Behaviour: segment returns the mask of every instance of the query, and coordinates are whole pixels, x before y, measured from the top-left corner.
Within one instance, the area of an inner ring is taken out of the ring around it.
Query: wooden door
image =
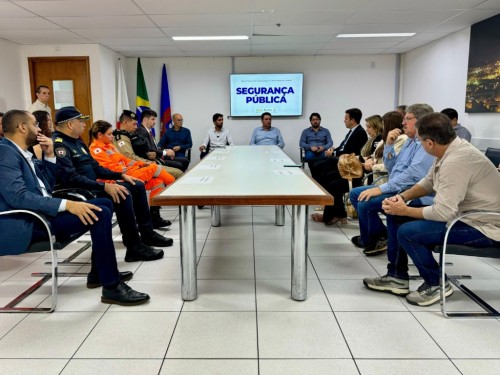
[[[55,122],[55,113],[60,105],[54,105],[54,85],[58,86],[61,81],[69,81],[72,93],[73,98],[69,98],[68,101],[74,100],[74,105],[82,114],[91,116],[87,123],[87,130],[82,134],[82,138],[87,145],[88,143],[88,130],[92,121],[91,91],[89,61],[88,55],[80,57],[29,57],[28,60],[30,75],[30,81],[32,97],[32,103],[36,100],[35,88],[40,85],[45,85],[49,87],[51,91],[51,95],[49,105],[52,109],[52,117]],[[66,93],[70,97],[71,93]]]

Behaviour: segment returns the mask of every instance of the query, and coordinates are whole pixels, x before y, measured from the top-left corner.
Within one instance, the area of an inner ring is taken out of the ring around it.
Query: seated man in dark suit
[[[362,113],[358,108],[353,108],[345,111],[344,124],[349,131],[344,139],[337,148],[330,148],[324,154],[328,157],[325,159],[316,161],[312,160],[309,163],[312,177],[322,185],[327,183],[327,180],[334,179],[329,176],[333,173],[337,179],[339,177],[337,165],[339,157],[343,154],[347,154],[354,153],[358,155],[368,139],[367,133],[360,124]]]
[[[163,250],[156,249],[150,246],[169,246],[173,245],[173,240],[162,236],[154,231],[144,183],[125,174],[112,171],[99,165],[92,157],[88,147],[79,139],[85,128],[84,118],[88,120],[88,116],[84,116],[74,107],[67,106],[58,110],[56,114],[56,124],[57,130],[53,135],[55,153],[60,170],[58,174],[58,183],[65,188],[77,187],[84,188],[93,192],[98,196],[113,199],[114,207],[124,243],[127,249],[125,261],[129,262],[158,260],[164,256]]]
[[[183,126],[183,118],[181,114],[177,113],[172,116],[173,122],[173,127],[165,132],[161,139],[159,143],[160,148],[172,149],[175,153],[175,157],[185,157],[187,150],[192,148],[192,140],[190,130],[184,127]]]
[[[57,198],[53,198],[50,194],[53,188],[58,170],[52,140],[41,134],[34,116],[27,111],[11,110],[6,113],[3,119],[3,129],[5,137],[0,144],[0,173],[3,182],[0,186],[0,211],[19,209],[30,210],[46,216],[51,225],[51,230],[58,240],[63,240],[75,233],[83,232],[86,228],[90,228],[92,244],[91,270],[88,276],[87,287],[103,286],[101,301],[105,303],[125,305],[138,305],[146,302],[151,298],[146,294],[135,291],[123,282],[132,278],[132,272],[118,273],[116,257],[111,232],[111,221],[113,210],[112,202],[105,198],[94,199],[87,202],[78,202]],[[3,216],[0,220],[0,254],[21,254],[27,250],[31,242],[48,240],[46,232],[40,222],[13,216]],[[33,160],[33,155],[26,150],[39,142],[45,156],[43,161]],[[22,234],[32,232],[31,237]]]
[[[170,169],[176,169],[185,172],[189,165],[189,160],[185,157],[177,157],[172,149],[167,148],[163,149],[159,148],[151,131],[155,126],[157,114],[154,110],[146,109],[142,113],[142,123],[137,126],[136,133],[143,143],[147,145],[147,147],[141,147],[132,142],[132,146],[136,155],[146,160],[153,161],[157,159],[161,160],[163,164],[170,168],[166,170],[176,178],[183,174],[177,175],[173,173]]]

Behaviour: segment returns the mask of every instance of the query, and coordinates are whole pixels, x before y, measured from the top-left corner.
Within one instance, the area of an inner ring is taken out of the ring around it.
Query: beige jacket
[[[449,146],[441,159],[436,159],[428,173],[418,184],[430,193],[435,191],[434,205],[423,208],[423,215],[426,220],[441,221],[451,221],[461,214],[473,210],[487,210],[500,212],[500,195],[498,191],[500,184],[500,174],[494,165],[486,158],[484,154],[466,141],[457,137]],[[500,220],[496,215],[483,218],[466,218],[462,220],[481,232],[488,237],[500,241]]]

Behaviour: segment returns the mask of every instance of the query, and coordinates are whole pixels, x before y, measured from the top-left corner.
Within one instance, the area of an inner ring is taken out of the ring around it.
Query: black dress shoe
[[[120,283],[117,287],[111,290],[103,288],[102,293],[101,302],[111,304],[116,304],[124,306],[130,306],[139,305],[145,303],[150,299],[149,295],[144,293],[138,292],[134,290],[125,283]]]
[[[165,228],[171,226],[171,221],[163,219],[164,218],[158,217],[160,218],[153,219],[152,222],[153,228],[156,229]]]
[[[127,249],[125,260],[126,262],[147,261],[152,261],[160,259],[164,257],[164,251],[160,249],[156,249],[141,243],[130,249]]]
[[[91,289],[101,287],[102,285],[100,281],[99,275],[95,274],[89,273],[87,277],[87,285],[86,283],[87,288]],[[133,272],[129,271],[125,271],[123,272],[119,272],[119,280],[120,282],[124,282],[130,280],[133,276]]]
[[[151,230],[151,231],[147,233],[142,235],[141,238],[143,243],[149,246],[168,247],[173,245],[173,239],[165,237],[159,234],[153,230]]]
[[[351,238],[351,242],[357,247],[360,248],[364,248],[366,247],[361,244],[361,236],[358,235]]]

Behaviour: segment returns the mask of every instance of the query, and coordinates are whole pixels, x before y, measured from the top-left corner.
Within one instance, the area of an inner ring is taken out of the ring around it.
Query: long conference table
[[[275,225],[284,225],[285,205],[292,205],[292,265],[291,295],[294,300],[301,301],[307,299],[307,258],[308,236],[308,205],[333,205],[333,197],[314,181],[277,146],[230,146],[214,150],[187,173],[153,199],[153,206],[179,206],[181,265],[181,295],[183,300],[188,301],[197,299],[196,219],[196,206],[212,206],[211,219],[212,226],[221,226],[220,205],[268,205],[275,206]]]

